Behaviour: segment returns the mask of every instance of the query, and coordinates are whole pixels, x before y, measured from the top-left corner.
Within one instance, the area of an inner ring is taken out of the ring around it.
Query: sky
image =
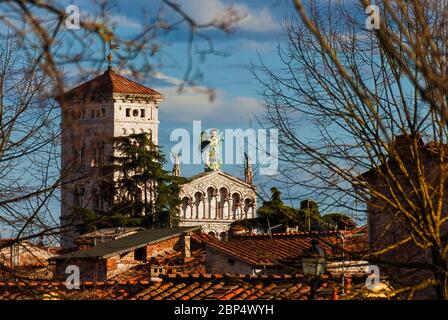
[[[178,89],[185,72],[188,59],[186,26],[180,26],[178,30],[158,39],[162,44],[162,65],[145,78],[144,84],[162,93],[165,97],[159,108],[159,144],[163,147],[168,160],[171,148],[177,141],[170,141],[170,134],[174,129],[183,128],[192,131],[193,121],[200,120],[203,129],[216,128],[220,130],[239,128],[243,130],[258,127],[256,117],[262,115],[264,111],[263,102],[257,91],[261,87],[250,70],[251,64],[258,64],[261,58],[267,64],[273,67],[280,64],[275,52],[282,30],[281,22],[288,16],[294,15],[291,1],[283,0],[258,1],[250,0],[227,1],[223,0],[182,0],[178,2],[184,11],[199,23],[206,23],[224,14],[229,7],[234,8],[243,18],[234,25],[233,32],[228,34],[215,30],[206,30],[205,33],[211,37],[217,55],[207,55],[202,62],[197,54],[193,56],[194,62],[193,72],[199,72],[204,76],[194,89],[187,88],[180,93]],[[117,1],[111,19],[114,23],[116,33],[125,37],[136,33],[142,29],[142,7],[148,8],[148,1],[137,0],[130,5],[128,1]],[[195,164],[181,164],[181,172],[183,176],[190,176],[203,171],[203,165]],[[241,177],[243,173],[241,165],[225,164],[223,170]],[[82,15],[84,10],[90,10],[89,1],[71,1],[78,6]],[[194,43],[194,51],[205,48],[207,42],[198,40]],[[213,89],[214,99],[210,100],[210,95],[202,92],[207,89]],[[192,148],[197,146],[200,141],[191,141]],[[173,165],[169,161],[167,170]],[[156,5],[160,1],[153,0]]]

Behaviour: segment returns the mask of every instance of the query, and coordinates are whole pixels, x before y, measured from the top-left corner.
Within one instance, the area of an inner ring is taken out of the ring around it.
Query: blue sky
[[[257,93],[259,86],[250,70],[250,64],[259,62],[261,56],[265,63],[274,67],[279,64],[275,51],[282,31],[281,22],[289,15],[293,14],[292,1],[282,0],[261,1],[247,0],[228,1],[224,0],[182,0],[177,3],[199,23],[206,23],[224,14],[231,5],[243,18],[234,25],[234,31],[228,34],[212,29],[204,31],[212,39],[217,55],[207,55],[203,62],[198,55],[193,55],[194,63],[193,72],[201,72],[203,76],[196,89],[187,89],[179,94],[178,87],[184,75],[187,63],[187,42],[186,25],[180,26],[178,30],[157,39],[162,45],[161,60],[163,64],[145,78],[144,83],[165,95],[165,100],[160,106],[159,144],[164,147],[168,158],[170,148],[176,143],[169,140],[170,132],[176,128],[183,128],[192,131],[192,120],[202,120],[202,128],[217,128],[221,130],[228,128],[239,128],[244,129],[257,127],[255,117],[264,114],[263,102]],[[143,22],[142,8],[150,7],[149,3],[154,3],[154,11],[161,2],[157,0],[150,1],[133,1],[131,6],[128,1],[117,1],[112,13],[116,33],[125,37],[136,33],[141,30]],[[189,176],[203,171],[203,165],[189,165],[183,164],[181,168],[182,175]],[[70,1],[78,6],[82,14],[91,9],[90,3],[85,1]],[[240,166],[224,165],[223,170],[241,176],[243,171]],[[199,39],[194,44],[194,51],[200,50],[206,47],[206,42]],[[197,89],[213,89],[216,97],[211,101],[209,95],[202,92],[197,92]],[[172,167],[170,162],[166,167]]]

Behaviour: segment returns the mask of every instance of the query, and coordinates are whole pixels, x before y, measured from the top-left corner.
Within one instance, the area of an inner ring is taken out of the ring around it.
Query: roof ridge
[[[110,95],[110,99],[114,93],[121,94],[150,95],[162,98],[164,96],[155,90],[119,74],[110,68],[109,67],[106,71],[99,75],[70,89],[57,98],[62,100],[67,99],[69,100],[73,98],[82,99],[91,98],[95,96],[101,96]]]
[[[262,280],[276,279],[280,280],[301,279],[305,277],[300,273],[288,274],[276,274],[264,275],[242,274],[235,274],[225,273],[221,274],[199,273],[179,273],[175,274],[168,274],[160,277],[163,281],[181,280],[219,279],[234,279],[257,280],[264,279]],[[108,280],[106,281],[83,281],[79,283],[80,287],[94,287],[115,286],[117,285],[122,286],[133,285],[131,286],[139,285],[148,286],[158,282],[159,281],[147,280]],[[0,282],[0,288],[11,287],[24,287],[29,286],[33,287],[43,285],[43,286],[60,287],[66,287],[66,281],[57,281],[45,280],[41,281],[37,280],[32,280],[30,281],[8,281]]]
[[[321,234],[336,234],[341,231],[327,230],[329,231],[303,231],[297,232],[299,231],[293,231],[268,234],[270,233],[254,234],[245,234],[237,236],[234,237],[236,238],[243,238],[248,237],[246,238],[255,237],[270,237],[287,236],[300,235]]]
[[[162,95],[153,89],[146,86],[142,84],[137,82],[137,81],[130,79],[114,71],[109,71],[111,72],[108,72],[111,79],[112,80],[111,74],[112,75],[119,77],[120,77],[137,85],[153,91],[158,94],[160,95]],[[114,86],[113,80],[112,83]]]

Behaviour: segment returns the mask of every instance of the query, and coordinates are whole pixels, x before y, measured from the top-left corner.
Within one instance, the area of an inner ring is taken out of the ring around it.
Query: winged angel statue
[[[215,171],[220,169],[222,164],[221,155],[221,145],[224,139],[223,134],[216,129],[210,129],[210,135],[205,131],[201,131],[201,136],[200,147],[201,153],[205,153],[205,172],[211,171]]]

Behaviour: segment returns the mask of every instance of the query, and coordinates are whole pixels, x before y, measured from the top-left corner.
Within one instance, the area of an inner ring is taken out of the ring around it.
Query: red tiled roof
[[[160,281],[125,281],[89,282],[82,283],[80,290],[68,290],[63,282],[18,282],[0,283],[0,300],[47,299],[58,299],[69,300],[73,299],[136,300],[257,300],[293,300],[308,299],[311,290],[310,280],[300,275],[277,275],[269,276],[206,274],[200,274],[182,275],[178,274],[163,277]],[[331,299],[335,290],[340,289],[340,280],[324,278],[317,292],[317,299]]]
[[[72,89],[62,95],[61,100],[82,99],[91,98],[95,96],[110,96],[114,93],[145,95],[150,95],[161,99],[162,94],[150,88],[144,86],[134,81],[128,79],[116,73],[110,68],[103,73],[103,74]]]
[[[201,244],[208,243],[208,242],[216,239],[215,237],[203,232],[196,232],[191,235],[191,239],[192,239],[198,243]]]
[[[205,264],[205,249],[196,249],[191,252],[192,256],[188,261],[184,261],[181,252],[175,252],[155,257],[154,262],[161,266],[165,266],[171,272],[186,274],[202,274],[206,273]],[[122,281],[122,280],[129,281],[137,281],[150,279],[150,263],[146,263],[134,267],[112,278],[111,280]]]
[[[301,258],[304,254],[311,246],[311,239],[317,239],[320,245],[324,249],[329,259],[338,258],[341,253],[341,240],[336,232],[312,233],[294,232],[269,235],[253,235],[240,237],[226,241],[221,241],[210,239],[207,244],[211,247],[227,254],[235,258],[254,265],[274,265],[280,262],[290,261],[293,259]],[[340,232],[344,235],[344,251],[347,256],[361,253],[367,250],[367,236],[364,229],[359,228],[356,230]],[[358,236],[353,235],[358,234]]]

